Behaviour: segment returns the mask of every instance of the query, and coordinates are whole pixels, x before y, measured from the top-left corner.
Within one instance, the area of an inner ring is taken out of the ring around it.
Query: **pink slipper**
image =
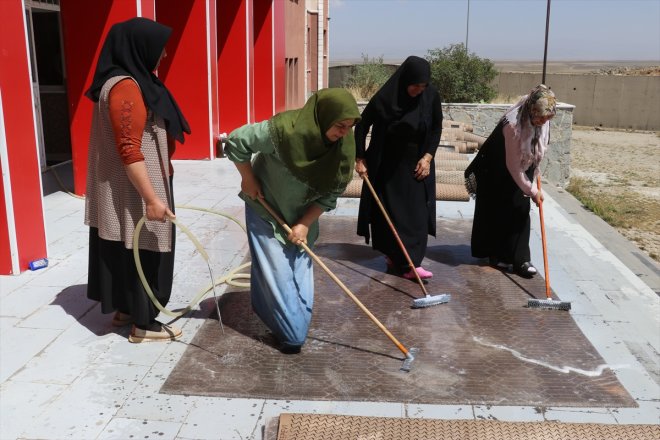
[[[428,279],[432,277],[433,273],[424,269],[422,266],[416,268],[417,274],[419,275],[420,279]],[[404,278],[413,280],[416,279],[416,278],[414,274],[411,270],[402,275]]]

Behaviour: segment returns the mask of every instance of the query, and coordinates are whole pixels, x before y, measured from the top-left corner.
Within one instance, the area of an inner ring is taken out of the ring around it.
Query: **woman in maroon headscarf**
[[[421,267],[426,251],[429,234],[435,236],[436,231],[435,188],[435,173],[434,156],[440,140],[443,120],[440,97],[436,88],[429,84],[431,75],[430,66],[426,60],[410,55],[372,98],[361,115],[362,119],[355,127],[356,151],[356,170],[360,175],[367,174],[394,225],[421,278],[430,278],[433,274]],[[360,203],[357,234],[365,237],[367,244],[372,237],[372,248],[385,254],[388,270],[410,279],[416,278],[385,219],[374,200],[369,189],[363,186]],[[365,139],[371,127],[371,140],[365,149]]]

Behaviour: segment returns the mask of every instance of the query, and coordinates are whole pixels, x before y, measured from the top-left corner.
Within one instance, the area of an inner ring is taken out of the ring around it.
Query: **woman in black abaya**
[[[429,234],[435,236],[436,231],[435,214],[435,174],[434,157],[442,131],[442,113],[440,96],[436,88],[430,85],[430,65],[425,59],[410,55],[373,97],[363,111],[361,120],[355,127],[356,151],[356,171],[361,175],[367,174],[394,225],[421,278],[430,278],[432,274],[421,266],[426,251]],[[363,185],[360,202],[357,233],[365,238],[367,244],[372,239],[372,247],[385,255],[388,269],[410,279],[416,279],[404,255],[369,189]],[[371,140],[365,149],[365,139],[371,127]]]

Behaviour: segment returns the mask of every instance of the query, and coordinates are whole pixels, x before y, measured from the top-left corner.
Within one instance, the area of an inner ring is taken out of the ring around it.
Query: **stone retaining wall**
[[[570,174],[570,156],[574,105],[559,103],[557,110],[557,114],[551,122],[551,132],[550,147],[541,165],[541,173],[544,180],[564,188],[568,185]],[[509,107],[509,105],[486,104],[443,104],[443,114],[445,119],[472,124],[474,134],[487,137],[496,126],[500,118]],[[361,112],[365,108],[366,102],[357,103]]]
[[[577,125],[639,130],[660,130],[660,120],[658,116],[660,91],[660,76],[637,76],[590,74],[560,74],[546,75],[546,83],[555,93],[558,99],[570,103],[575,106],[573,117],[573,122]],[[516,97],[526,93],[541,82],[541,72],[500,72],[491,84],[500,97]],[[329,87],[340,87],[354,68],[353,64],[329,67]]]

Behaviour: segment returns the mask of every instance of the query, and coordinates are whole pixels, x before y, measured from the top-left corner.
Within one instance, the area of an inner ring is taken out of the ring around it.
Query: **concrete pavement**
[[[112,328],[110,315],[102,315],[98,304],[85,298],[87,270],[87,228],[83,225],[84,202],[61,191],[48,191],[45,201],[50,267],[0,279],[0,439],[123,439],[132,438],[245,440],[262,438],[265,422],[283,412],[311,412],[354,415],[475,419],[495,419],[503,421],[550,421],[660,425],[660,309],[658,265],[623,243],[616,232],[582,210],[568,194],[546,187],[545,217],[552,287],[560,298],[572,302],[571,316],[640,407],[636,408],[514,407],[475,405],[421,405],[394,403],[238,399],[159,394],[159,389],[214,305],[205,300],[200,307],[179,321],[185,333],[181,341],[165,343],[129,344],[126,339],[129,328]],[[237,197],[241,180],[232,164],[224,158],[212,161],[175,161],[175,198],[178,205],[194,206],[221,212],[243,221],[242,201]],[[245,234],[236,223],[198,210],[177,209],[177,218],[198,237],[211,257],[215,278],[237,266],[247,253]],[[210,279],[205,264],[185,235],[178,236],[175,283],[170,309],[184,306]],[[473,202],[438,202],[438,217],[471,219]],[[537,211],[532,211],[532,260],[539,269],[543,266]],[[354,199],[343,199],[332,215],[356,215],[358,202]],[[226,286],[215,288],[220,294]]]

